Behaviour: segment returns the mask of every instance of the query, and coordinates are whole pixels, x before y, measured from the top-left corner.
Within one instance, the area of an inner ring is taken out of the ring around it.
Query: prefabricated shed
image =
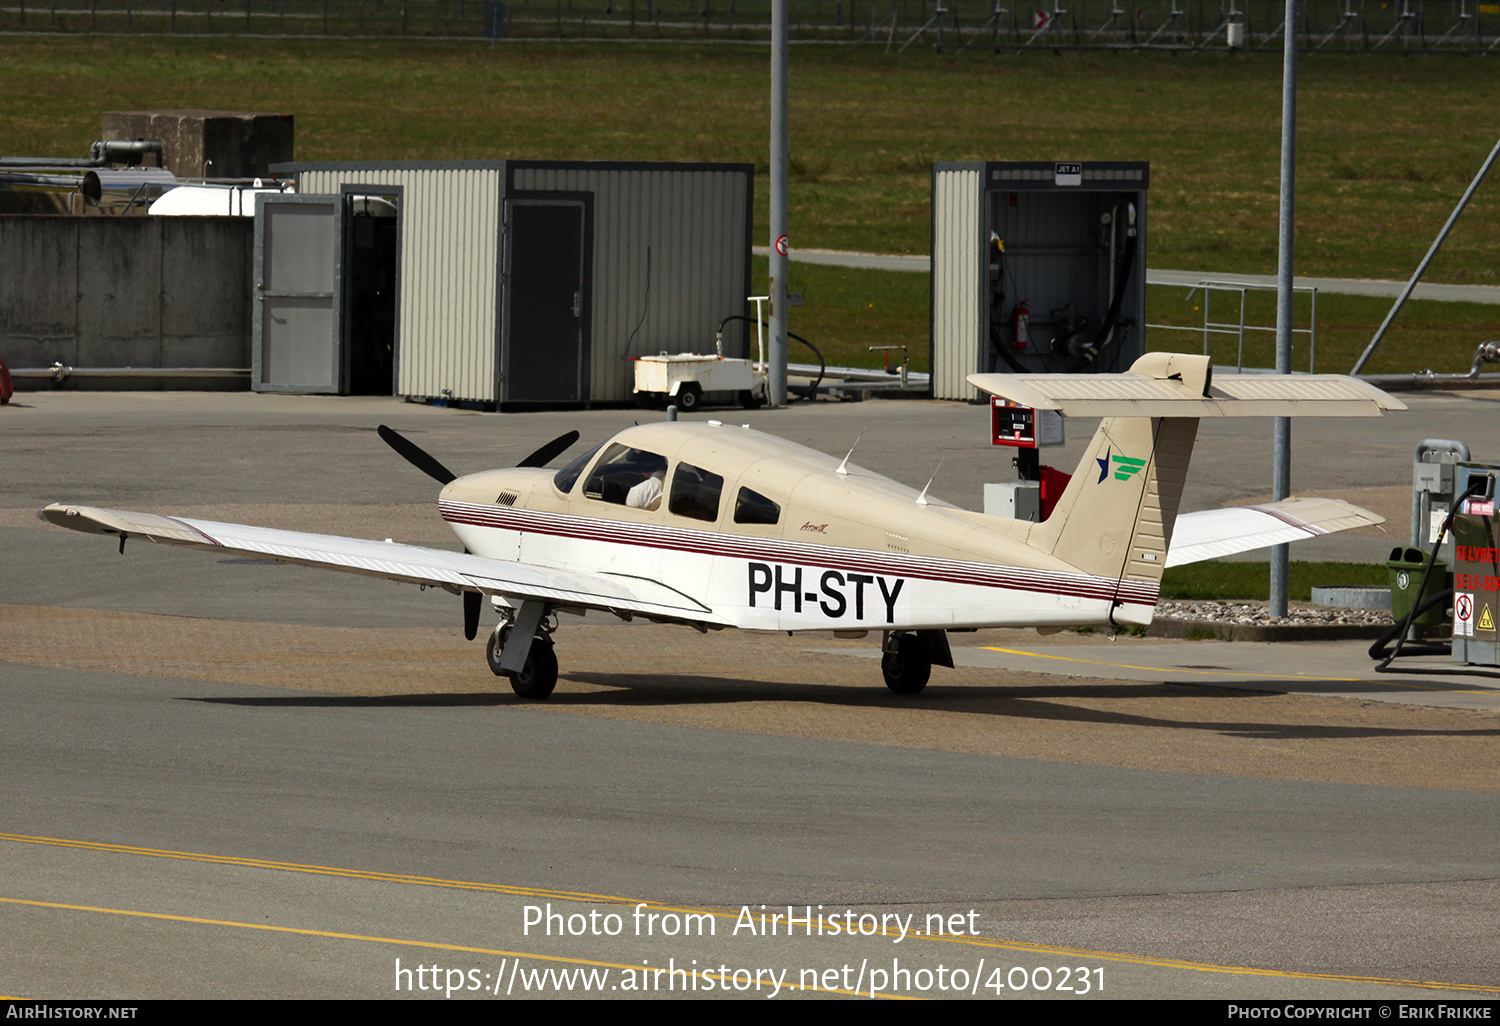
[[[631,398],[634,356],[659,352],[713,352],[715,330],[724,317],[748,313],[753,165],[509,160],[455,163],[291,163],[274,170],[295,175],[297,195],[258,200],[254,385],[258,390],[380,393],[507,405],[612,402]],[[725,355],[746,356],[748,333],[742,320],[725,329]]]

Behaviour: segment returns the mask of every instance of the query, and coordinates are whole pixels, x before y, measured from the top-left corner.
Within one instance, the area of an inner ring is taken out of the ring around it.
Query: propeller
[[[393,429],[381,424],[377,429],[378,436],[412,465],[445,486],[458,477],[430,454]],[[516,466],[540,469],[575,443],[580,436],[578,431],[572,430],[554,439],[523,458]]]
[[[578,440],[580,436],[578,431],[572,430],[554,439],[522,459],[516,466],[540,468],[544,466],[567,449]]]
[[[466,640],[473,641],[477,634],[481,608],[482,594],[478,592],[463,592],[464,620],[464,631]]]
[[[381,424],[377,429],[378,436],[405,459],[415,467],[444,485],[456,479],[457,475],[444,466],[434,457],[394,430]]]
[[[456,475],[430,454],[393,429],[381,424],[377,430],[378,436],[413,466],[444,485],[456,479]],[[523,458],[516,466],[541,468],[578,441],[579,433],[574,429],[554,439]],[[483,597],[481,593],[465,591],[463,596],[464,630],[466,639],[472,641],[477,635]]]

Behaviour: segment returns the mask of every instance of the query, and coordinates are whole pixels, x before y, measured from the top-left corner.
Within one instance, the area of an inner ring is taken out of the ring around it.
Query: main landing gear
[[[932,662],[930,647],[923,637],[915,633],[886,633],[884,640],[884,652],[881,663],[885,683],[894,694],[913,695],[923,690],[930,677]]]
[[[946,632],[942,630],[924,630],[913,632],[886,632],[883,639],[882,671],[886,685],[894,694],[913,695],[922,691],[927,684],[934,664],[952,668],[954,664]]]
[[[519,697],[538,700],[547,698],[555,688],[558,664],[550,634],[555,627],[540,625],[532,641],[522,669],[515,672],[504,670],[499,663],[512,629],[512,621],[503,621],[497,625],[486,646],[487,661],[493,673],[509,678],[513,690]]]

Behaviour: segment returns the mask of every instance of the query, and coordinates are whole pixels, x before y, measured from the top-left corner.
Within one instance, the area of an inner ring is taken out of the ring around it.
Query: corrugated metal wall
[[[982,167],[940,168],[934,171],[933,203],[932,308],[932,389],[935,398],[971,400],[978,392],[966,382],[966,376],[979,370],[980,354],[987,351],[981,329],[982,312],[981,277],[985,252],[982,235],[981,190]]]
[[[590,400],[597,401],[629,400],[633,387],[633,365],[627,358],[657,351],[713,353],[715,328],[726,315],[745,313],[745,286],[750,245],[746,215],[751,178],[748,171],[686,168],[682,170],[530,166],[515,164],[511,197],[527,191],[593,193],[593,254],[590,317]],[[745,324],[726,331],[726,355],[744,355]]]
[[[298,188],[304,194],[340,194],[343,185],[401,186],[401,242],[395,389],[398,394],[489,401],[495,400],[497,345],[497,273],[502,165],[491,168],[417,169],[315,169],[299,171]]]

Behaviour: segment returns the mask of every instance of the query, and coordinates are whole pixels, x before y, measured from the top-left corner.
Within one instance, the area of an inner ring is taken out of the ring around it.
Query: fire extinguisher
[[[1020,301],[1016,304],[1013,313],[1013,348],[1018,351],[1026,350],[1030,341],[1029,328],[1029,299]]]

